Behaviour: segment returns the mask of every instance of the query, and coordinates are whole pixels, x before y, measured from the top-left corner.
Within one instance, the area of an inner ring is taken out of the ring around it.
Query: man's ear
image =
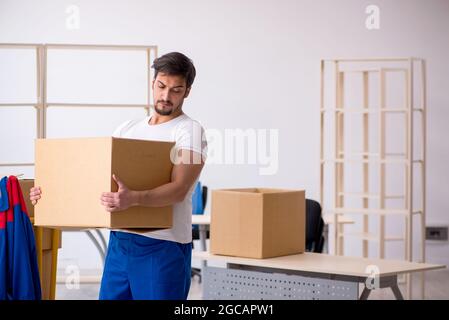
[[[155,79],[153,79],[151,85],[152,90],[154,91],[154,87]]]
[[[186,94],[185,92],[184,98],[187,98],[190,92],[191,88],[192,87],[190,87],[186,89]]]

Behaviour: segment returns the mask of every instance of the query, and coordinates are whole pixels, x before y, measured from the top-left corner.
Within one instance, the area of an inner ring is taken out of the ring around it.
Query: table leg
[[[390,288],[392,291],[394,295],[397,300],[402,300],[404,299],[400,290],[398,286],[397,275],[393,275],[395,276],[389,276],[383,277],[379,279],[379,286],[376,287],[372,289],[369,289],[366,285],[366,279],[365,282],[365,286],[363,291],[359,299],[362,300],[366,300],[373,289]]]
[[[206,225],[199,225],[200,250],[202,251],[206,251],[207,250],[206,245],[207,230]],[[201,262],[201,266],[204,268],[207,265],[205,260],[202,260]]]
[[[369,295],[371,292],[371,290],[366,287],[364,287],[364,288],[361,295],[359,299],[362,300],[367,300]]]
[[[396,284],[392,286],[391,285],[391,290],[392,290],[394,295],[397,300],[404,300],[403,296],[397,284]]]

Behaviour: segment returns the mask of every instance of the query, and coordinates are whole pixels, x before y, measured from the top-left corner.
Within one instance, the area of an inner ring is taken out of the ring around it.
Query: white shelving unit
[[[419,220],[419,232],[416,236],[419,240],[419,262],[425,262],[425,233],[426,179],[425,172],[426,156],[426,84],[424,60],[415,58],[371,58],[369,59],[337,59],[321,60],[320,147],[320,200],[325,213],[332,214],[335,220],[334,226],[339,226],[338,221],[344,215],[357,215],[362,217],[357,232],[346,232],[340,227],[335,228],[334,237],[335,254],[344,255],[344,240],[361,240],[362,256],[369,257],[369,243],[374,242],[377,246],[377,258],[385,258],[386,243],[399,241],[403,243],[404,253],[402,260],[415,261],[413,254],[414,240],[413,224],[415,215]],[[386,235],[388,219],[393,216],[402,217],[403,222],[401,234]],[[349,133],[345,126],[351,116],[359,116],[359,127]],[[359,190],[349,190],[350,180],[346,177],[348,173],[359,182]],[[386,150],[389,141],[402,142],[404,147],[397,150]],[[394,192],[387,192],[388,187],[402,180],[402,190]],[[407,295],[411,299],[412,286],[410,277],[406,277]],[[402,102],[392,106],[390,96],[403,96]],[[377,219],[376,231],[369,227],[372,219]],[[424,274],[421,275],[421,295],[424,296]],[[390,128],[394,119],[396,128],[403,128],[404,133]],[[361,140],[359,150],[354,150],[357,138]],[[347,102],[349,96],[358,97],[351,103]],[[361,174],[354,174],[357,166],[361,167]],[[395,166],[396,170],[386,172]],[[329,190],[329,185],[333,185],[333,190]],[[390,81],[393,74],[395,82]],[[395,207],[388,203],[394,201]],[[392,115],[398,115],[392,120]]]

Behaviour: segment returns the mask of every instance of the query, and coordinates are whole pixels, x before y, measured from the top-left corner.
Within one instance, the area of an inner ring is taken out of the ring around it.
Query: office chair
[[[201,186],[201,182],[197,181],[194,192],[192,196],[192,214],[204,214],[204,210],[206,206],[208,189],[207,186]],[[199,232],[199,225],[192,225],[192,240],[199,240],[200,239]],[[202,279],[201,274],[201,268],[191,268],[191,275],[193,278],[196,274],[199,278],[200,284]],[[206,233],[206,239],[210,237],[209,229]],[[193,247],[193,241],[192,242]]]
[[[324,244],[324,237],[323,233],[324,225],[324,221],[322,217],[322,209],[320,204],[316,201],[310,199],[306,199],[306,251],[318,253],[322,253]]]

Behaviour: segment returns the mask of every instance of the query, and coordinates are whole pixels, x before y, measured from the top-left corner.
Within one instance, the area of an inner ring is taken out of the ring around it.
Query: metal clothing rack
[[[332,214],[336,223],[344,215],[361,215],[363,220],[361,231],[349,233],[335,227],[334,239],[336,255],[344,255],[343,238],[361,238],[363,256],[368,257],[369,242],[374,241],[378,247],[378,258],[385,258],[385,246],[388,241],[402,241],[404,245],[404,260],[413,261],[413,219],[416,215],[420,219],[418,236],[420,243],[419,262],[425,262],[425,255],[426,163],[426,86],[425,63],[422,58],[399,58],[337,59],[321,60],[321,93],[320,116],[321,139],[320,158],[320,199],[325,212]],[[387,134],[387,117],[392,114],[402,115],[405,132],[403,142],[404,150],[387,151],[386,140],[395,134]],[[345,121],[349,114],[361,115],[361,129],[362,150],[348,150],[354,146],[348,143]],[[400,77],[402,89],[394,91],[404,95],[404,103],[398,106],[389,104],[387,97],[387,75],[394,74]],[[362,169],[360,189],[350,193],[344,175],[354,169],[354,165],[360,165]],[[397,194],[387,193],[387,167],[393,164],[402,167],[389,175],[403,182],[403,189]],[[386,235],[387,217],[404,217],[402,235]],[[361,96],[361,101],[355,105],[349,105],[345,100],[348,88]],[[353,87],[346,82],[348,74],[357,75],[362,90]],[[370,230],[370,217],[377,219],[378,225],[376,233]],[[407,295],[410,299],[412,284],[409,274],[406,279],[407,287]],[[372,142],[373,138],[372,130],[378,142],[377,150],[373,151]],[[422,272],[421,283],[421,294],[424,298],[424,276]],[[369,120],[373,117],[379,117],[374,129]],[[358,199],[360,205],[347,206],[354,198]],[[394,209],[386,203],[392,201],[400,201]],[[332,131],[333,139],[325,139],[326,131]],[[333,193],[325,189],[326,184],[333,184]],[[325,173],[327,165],[334,169],[332,174]],[[414,149],[419,146],[421,150],[419,156],[414,155]],[[371,101],[374,95],[378,100],[373,108]],[[378,176],[373,178],[372,172],[373,168],[378,170]],[[372,90],[373,78],[376,82],[377,90]],[[377,182],[376,191],[372,186],[373,182]],[[416,94],[420,94],[420,99],[415,99]],[[417,124],[421,129],[415,131]],[[403,176],[399,178],[400,171]]]
[[[0,50],[17,49],[34,51],[36,59],[36,101],[29,103],[17,102],[9,101],[0,103],[0,107],[10,108],[29,107],[33,107],[36,112],[36,138],[46,138],[47,134],[47,112],[48,108],[65,107],[80,107],[129,108],[144,108],[149,116],[152,106],[152,99],[151,84],[153,77],[150,66],[152,61],[157,57],[158,50],[157,46],[129,45],[102,45],[80,44],[30,44],[0,43]],[[143,104],[109,104],[87,103],[72,103],[52,101],[48,101],[47,96],[47,55],[50,50],[72,50],[137,51],[144,51],[146,54],[147,86],[147,103]],[[59,244],[60,231],[53,229],[52,234],[52,272],[50,289],[50,299],[55,299],[57,258],[57,252]],[[104,264],[105,255],[107,248],[107,244],[100,230],[95,229],[94,231],[89,230],[85,230],[88,236],[97,248]],[[39,270],[42,266],[42,235],[43,229],[38,226],[36,233],[36,242]],[[15,162],[11,163],[0,163],[0,167],[33,167],[35,163],[24,163]],[[95,232],[100,240],[96,240],[93,232]]]

